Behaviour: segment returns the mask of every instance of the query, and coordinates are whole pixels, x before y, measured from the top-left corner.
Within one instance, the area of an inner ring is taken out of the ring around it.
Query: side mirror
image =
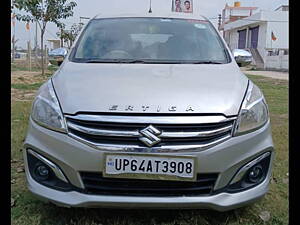
[[[49,55],[49,61],[52,65],[59,66],[61,65],[64,59],[64,57],[62,56],[50,57]]]
[[[241,49],[234,49],[232,52],[235,59],[237,63],[240,67],[249,65],[250,63],[251,65],[252,59],[252,55],[249,51]]]
[[[60,66],[65,58],[68,52],[67,49],[63,48],[57,48],[59,49],[55,49],[50,52],[49,52],[48,56],[49,58],[49,62],[53,65]]]

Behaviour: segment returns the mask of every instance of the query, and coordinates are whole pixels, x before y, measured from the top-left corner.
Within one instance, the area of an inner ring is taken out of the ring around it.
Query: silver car
[[[205,17],[188,14],[172,13],[166,14],[150,14],[102,15],[94,18],[85,26],[60,68],[39,90],[33,103],[27,135],[24,144],[24,157],[29,190],[40,198],[60,206],[73,207],[168,208],[207,208],[222,211],[229,210],[251,203],[265,195],[268,190],[274,153],[268,109],[263,93],[240,70],[225,42],[212,25]]]

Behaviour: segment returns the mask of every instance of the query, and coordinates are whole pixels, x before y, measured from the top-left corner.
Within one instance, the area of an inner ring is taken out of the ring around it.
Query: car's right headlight
[[[268,121],[269,117],[268,112],[268,108],[264,97],[262,93],[258,87],[250,81],[249,80],[249,84],[247,92],[238,116],[237,123],[235,131],[235,135],[239,135],[247,133],[255,130],[258,129],[264,125]]]
[[[31,115],[31,117],[34,121],[40,125],[49,129],[62,132],[66,132],[66,126],[63,114],[62,113],[59,103],[52,85],[51,79],[49,79],[46,83],[41,86],[37,95],[33,103]]]

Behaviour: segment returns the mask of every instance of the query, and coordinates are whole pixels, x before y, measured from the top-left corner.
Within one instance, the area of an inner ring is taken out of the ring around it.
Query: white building
[[[267,69],[269,68],[280,69],[288,69],[288,51],[289,47],[288,18],[288,6],[281,6],[274,11],[266,11],[262,10],[259,12],[252,15],[223,25],[224,37],[230,49],[251,49],[256,66]]]
[[[249,16],[251,16],[258,11],[258,8],[256,7],[247,7],[241,6],[241,2],[238,1],[234,2],[234,6],[229,6],[227,3],[222,11],[222,24],[221,28],[223,28],[225,23],[226,24]]]

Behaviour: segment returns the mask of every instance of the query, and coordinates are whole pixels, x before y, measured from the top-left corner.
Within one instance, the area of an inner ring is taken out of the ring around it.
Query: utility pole
[[[15,37],[15,28],[14,26],[14,31],[13,38],[12,43],[13,41],[13,57],[12,62],[14,62],[15,56],[15,42],[16,44]]]
[[[38,27],[37,20],[36,22],[35,35],[35,54],[37,57],[37,53],[38,43],[37,44],[38,40],[37,31]]]
[[[61,47],[60,45],[61,49],[63,46],[63,29],[61,27],[61,31],[59,32],[61,32],[60,34],[61,38],[60,36],[61,41],[60,39],[61,43]]]
[[[35,62],[40,68],[41,66],[38,59],[38,22],[36,19],[35,23],[36,21],[35,32],[35,47],[34,56]]]
[[[13,55],[12,58],[12,62],[14,62],[15,54],[15,48],[16,48],[15,44],[17,43],[18,39],[15,39],[15,35],[13,35],[12,40],[13,49],[12,50]]]
[[[28,52],[28,58],[29,66],[29,70],[30,72],[32,68],[31,61],[31,52],[30,39],[27,44]]]
[[[15,35],[15,15],[13,12],[12,16],[13,30],[13,35],[12,39],[13,49],[12,54],[13,52],[12,58],[12,62],[14,62],[15,56],[15,42],[16,44]]]

